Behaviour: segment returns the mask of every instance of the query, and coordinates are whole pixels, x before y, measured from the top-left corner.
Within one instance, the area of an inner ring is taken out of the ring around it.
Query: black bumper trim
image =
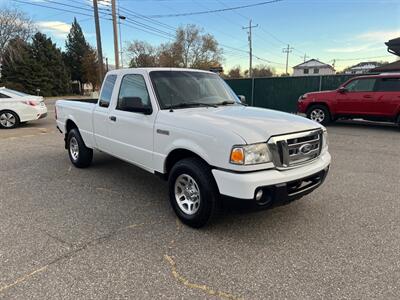
[[[255,191],[254,198],[251,200],[234,198],[226,196],[223,196],[223,201],[227,203],[232,200],[236,202],[245,202],[254,204],[254,206],[262,208],[270,208],[285,205],[306,195],[310,193],[321,185],[323,184],[329,171],[329,166],[323,170],[306,177],[305,177],[292,181],[275,185],[263,186],[258,187]],[[263,190],[263,195],[261,199],[257,201],[255,199],[256,195],[259,190]]]

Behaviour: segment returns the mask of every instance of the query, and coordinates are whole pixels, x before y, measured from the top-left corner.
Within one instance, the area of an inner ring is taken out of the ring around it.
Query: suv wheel
[[[83,168],[87,167],[91,164],[93,156],[93,150],[86,147],[82,138],[78,130],[79,129],[73,129],[68,133],[67,142],[67,146],[69,157],[73,165],[79,168]]]
[[[307,112],[307,117],[312,120],[321,124],[325,125],[331,122],[331,118],[330,113],[327,107],[322,105],[313,105]]]
[[[169,191],[171,204],[178,218],[185,224],[194,228],[199,228],[204,226],[215,214],[217,210],[217,204],[219,200],[219,194],[209,166],[201,160],[196,158],[187,158],[176,163],[171,170],[169,178]]]
[[[0,113],[0,127],[6,129],[10,129],[15,128],[21,123],[17,114],[11,111],[3,111],[1,112]]]

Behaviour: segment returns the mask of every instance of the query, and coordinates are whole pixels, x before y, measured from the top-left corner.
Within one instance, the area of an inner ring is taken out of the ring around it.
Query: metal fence
[[[226,81],[230,87],[234,90],[237,95],[245,95],[248,105],[267,108],[290,112],[297,112],[297,99],[303,94],[309,92],[336,89],[340,84],[355,76],[353,75],[327,75],[325,76],[283,77],[244,79],[230,79]]]

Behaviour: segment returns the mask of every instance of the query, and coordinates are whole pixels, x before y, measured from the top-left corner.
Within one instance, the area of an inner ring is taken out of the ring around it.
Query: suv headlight
[[[252,165],[257,164],[266,163],[271,161],[270,154],[266,143],[261,143],[257,144],[238,146],[234,146],[231,151],[230,159],[230,163],[240,165]]]

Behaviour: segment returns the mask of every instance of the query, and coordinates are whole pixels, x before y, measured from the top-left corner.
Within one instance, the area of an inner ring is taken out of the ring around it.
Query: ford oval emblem
[[[306,154],[310,153],[313,147],[312,144],[306,144],[302,145],[299,149],[299,152],[303,154]]]

